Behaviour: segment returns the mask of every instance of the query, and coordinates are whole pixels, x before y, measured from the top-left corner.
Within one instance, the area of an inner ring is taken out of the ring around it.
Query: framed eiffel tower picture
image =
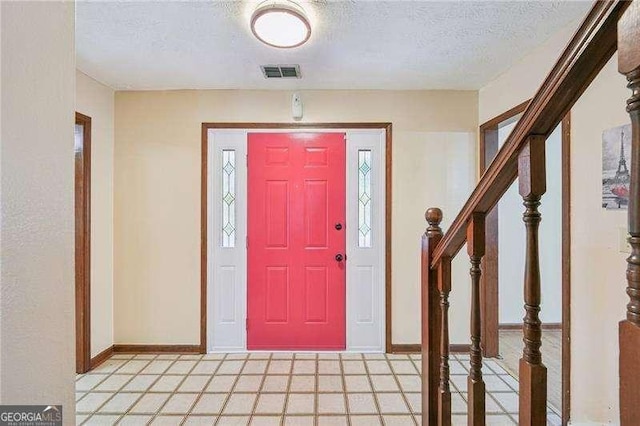
[[[629,175],[631,147],[631,125],[629,124],[605,130],[602,135],[602,207],[609,210],[627,209],[629,194],[630,173]]]

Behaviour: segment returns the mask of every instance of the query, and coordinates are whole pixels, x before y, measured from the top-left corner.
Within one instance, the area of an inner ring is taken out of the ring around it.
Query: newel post
[[[437,286],[437,270],[431,268],[431,259],[435,248],[443,236],[440,226],[442,218],[442,211],[437,208],[429,208],[424,215],[429,225],[422,237],[421,280],[421,314],[422,350],[422,425],[436,426],[438,422],[438,391],[440,379],[440,364],[441,360],[439,332],[441,328],[440,323],[441,317],[439,292]]]
[[[620,422],[622,426],[640,425],[640,1],[636,0],[630,4],[618,23],[618,64],[619,72],[625,75],[628,81],[627,87],[633,91],[626,108],[630,116],[632,128],[631,141],[630,188],[628,210],[628,240],[632,251],[627,260],[627,285],[626,292],[629,297],[626,313],[626,318],[619,323]]]

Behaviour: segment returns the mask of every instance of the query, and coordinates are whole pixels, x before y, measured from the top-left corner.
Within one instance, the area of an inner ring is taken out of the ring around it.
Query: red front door
[[[345,133],[249,133],[248,138],[248,316],[247,349],[296,350],[337,350],[345,348],[345,253],[346,240],[345,217]]]

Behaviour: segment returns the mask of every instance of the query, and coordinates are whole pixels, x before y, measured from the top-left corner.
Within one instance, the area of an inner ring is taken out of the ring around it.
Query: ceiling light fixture
[[[297,47],[305,43],[309,38],[311,34],[311,28],[310,23],[303,9],[294,2],[286,0],[269,0],[260,4],[253,13],[251,19],[251,29],[256,38],[270,46],[280,48],[290,48]]]

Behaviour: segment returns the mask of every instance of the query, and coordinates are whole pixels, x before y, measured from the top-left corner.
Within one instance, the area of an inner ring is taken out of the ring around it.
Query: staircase
[[[546,189],[545,166],[545,146],[547,138],[607,62],[617,50],[619,71],[626,76],[632,93],[626,105],[632,124],[632,153],[628,172],[630,181],[628,232],[632,252],[627,261],[627,294],[630,300],[619,326],[620,420],[622,426],[640,426],[640,1],[596,1],[592,8],[528,106],[513,131],[481,178],[475,189],[445,234],[441,231],[442,210],[430,207],[425,214],[428,226],[422,238],[422,388],[423,408],[422,425],[451,425],[451,393],[449,387],[449,294],[451,290],[451,262],[466,242],[470,265],[471,288],[470,337],[470,370],[467,381],[468,403],[468,425],[485,426],[485,385],[482,374],[482,329],[480,283],[482,271],[480,265],[485,252],[485,218],[517,177],[524,206],[523,220],[526,231],[526,257],[524,275],[524,347],[519,366],[519,425],[546,425],[547,373],[540,351],[541,339],[540,305],[541,293],[538,240],[538,228],[541,218],[539,207]]]

